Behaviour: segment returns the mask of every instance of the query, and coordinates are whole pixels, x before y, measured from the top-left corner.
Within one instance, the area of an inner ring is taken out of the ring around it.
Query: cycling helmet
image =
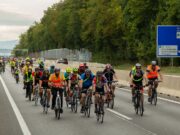
[[[156,65],[156,61],[152,61],[151,63],[154,67]]]
[[[103,72],[101,71],[97,71],[96,74],[96,76],[102,76],[103,74]]]
[[[79,67],[84,67],[84,64],[80,64]]]
[[[106,64],[105,68],[107,69],[111,69],[112,68],[111,64]]]
[[[73,68],[73,73],[78,72],[78,69],[77,68]]]
[[[25,63],[28,65],[30,65],[30,62]]]
[[[140,63],[136,63],[135,67],[138,68],[136,67],[141,67],[141,64]]]
[[[60,72],[60,68],[55,68],[54,72],[55,71],[56,72]]]
[[[89,73],[90,75],[91,71],[90,69],[86,69],[85,72],[85,73]]]
[[[66,68],[66,72],[69,73],[71,73],[72,69],[71,71],[71,68],[67,67],[69,68]]]

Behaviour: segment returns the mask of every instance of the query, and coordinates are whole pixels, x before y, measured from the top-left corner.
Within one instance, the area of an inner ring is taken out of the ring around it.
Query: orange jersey
[[[59,87],[63,86],[64,76],[59,75],[57,78],[55,74],[51,74],[50,79],[49,77],[49,81],[53,83],[54,86],[58,86]]]
[[[147,70],[147,78],[150,79],[158,78],[160,70],[160,67],[158,66],[155,67],[155,70],[152,70],[152,65],[148,65]]]

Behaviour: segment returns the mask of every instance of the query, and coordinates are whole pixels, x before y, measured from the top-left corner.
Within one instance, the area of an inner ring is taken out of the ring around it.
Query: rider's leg
[[[56,103],[57,91],[56,90],[52,88],[52,96],[53,94],[52,100],[52,104],[51,108],[54,109]]]
[[[63,108],[63,89],[62,89],[60,91],[59,89],[59,93],[61,98],[61,108]]]
[[[81,101],[80,99],[81,106],[82,108],[81,107],[81,112],[83,112],[85,104],[85,99],[86,95],[87,94],[83,93],[81,95]]]
[[[99,95],[98,93],[95,93],[94,104],[95,102],[95,113],[97,113],[97,107]]]

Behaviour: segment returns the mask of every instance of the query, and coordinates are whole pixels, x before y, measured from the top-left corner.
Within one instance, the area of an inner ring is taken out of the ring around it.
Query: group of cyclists
[[[111,65],[108,63],[103,71],[98,71],[94,75],[86,63],[80,64],[78,68],[72,68],[68,67],[64,73],[59,68],[52,64],[49,68],[46,68],[44,62],[38,58],[38,67],[33,67],[33,60],[28,57],[25,59],[20,59],[12,58],[9,62],[11,69],[12,73],[19,76],[20,71],[23,76],[24,89],[26,89],[26,98],[28,98],[34,100],[35,96],[35,88],[38,87],[40,100],[41,105],[43,105],[43,91],[47,89],[47,101],[48,101],[47,105],[48,109],[51,106],[51,109],[54,110],[56,105],[57,94],[61,95],[60,96],[61,102],[61,113],[63,113],[63,97],[65,97],[65,101],[67,102],[68,106],[73,106],[72,97],[75,89],[79,92],[78,96],[81,106],[80,112],[84,114],[85,108],[85,102],[88,91],[91,91],[92,95],[94,95],[94,101],[91,100],[91,104],[94,102],[94,108],[95,106],[94,112],[98,114],[98,108],[99,98],[101,97],[103,102],[102,104],[106,103],[108,98],[107,93],[111,93],[112,97],[115,97],[115,86],[112,82],[118,82],[118,79],[116,75],[115,71]],[[135,95],[136,87],[140,87],[140,91],[142,95],[142,101],[144,100],[143,95],[144,90],[143,89],[144,86],[149,86],[148,95],[149,96],[148,100],[150,103],[152,93],[151,89],[151,85],[149,85],[152,80],[155,81],[155,87],[158,88],[158,83],[156,81],[160,75],[161,82],[163,79],[160,70],[160,66],[157,66],[156,61],[152,61],[151,65],[148,65],[147,68],[146,73],[141,69],[141,64],[137,63],[132,69],[129,74],[130,80],[130,85],[132,88],[132,101],[136,100],[135,99]],[[102,106],[102,112],[104,115],[104,109]],[[145,80],[145,85],[143,85],[143,80]],[[51,105],[50,104],[51,101]]]

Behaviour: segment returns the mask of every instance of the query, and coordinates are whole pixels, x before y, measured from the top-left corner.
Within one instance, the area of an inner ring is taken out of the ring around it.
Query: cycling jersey
[[[109,71],[108,72],[106,68],[103,72],[105,76],[107,79],[107,81],[113,81],[113,77],[115,73],[116,72],[112,69]]]
[[[70,73],[65,72],[64,75],[65,80],[68,81],[69,79]]]
[[[33,77],[31,72],[30,74],[28,73],[25,74],[25,79],[24,79],[26,83],[33,83]]]
[[[148,66],[146,72],[147,70],[147,78],[150,79],[157,79],[160,71],[160,67],[159,66],[155,66],[155,70],[152,69],[152,65],[150,65]]]
[[[71,84],[75,85],[79,83],[78,82],[81,80],[81,76],[79,74],[75,75],[76,74],[72,74],[69,76],[69,80],[71,80]]]
[[[35,80],[35,85],[39,84],[39,81],[42,75],[42,72],[39,71],[39,73],[33,72],[32,74]]]
[[[90,77],[87,77],[85,73],[81,75],[81,79],[83,80],[83,86],[81,86],[85,89],[87,89],[92,86],[92,82],[95,76],[92,74],[91,73]]]
[[[48,84],[50,75],[45,76],[44,74],[40,79],[42,82],[42,87],[45,88],[49,88]]]
[[[132,71],[133,79],[133,83],[137,85],[142,85],[143,81],[144,72],[141,70],[139,72],[135,70]]]
[[[60,74],[57,78],[55,74],[51,74],[49,80],[51,82],[52,82],[54,87],[62,87],[63,86],[64,76],[64,75],[61,76]]]
[[[94,84],[96,88],[102,89],[103,88],[104,90],[104,86],[107,82],[107,80],[105,76],[104,77],[103,75],[101,80],[98,80],[98,78],[96,76],[93,80],[93,84]]]

